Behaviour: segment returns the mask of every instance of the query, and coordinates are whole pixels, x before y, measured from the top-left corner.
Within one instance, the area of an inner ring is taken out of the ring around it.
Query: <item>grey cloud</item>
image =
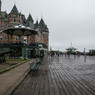
[[[16,2],[16,4],[20,12],[22,9],[22,14],[23,12],[26,16],[27,17],[29,13],[30,12],[36,22],[36,20],[37,16],[40,20],[41,16],[41,12],[43,14],[43,18],[48,27],[50,31],[50,46],[51,46],[55,49],[65,50],[68,46],[69,47],[71,42],[72,42],[74,47],[79,48],[77,49],[83,51],[84,48],[86,48],[86,50],[93,49],[91,48],[95,49],[95,14],[95,0],[15,0]],[[14,4],[14,0],[2,0],[3,3],[2,10],[6,10],[9,12],[10,12]]]

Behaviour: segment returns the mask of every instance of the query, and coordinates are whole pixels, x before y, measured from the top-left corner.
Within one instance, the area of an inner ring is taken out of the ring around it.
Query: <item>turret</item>
[[[16,6],[17,5],[14,5],[10,13],[11,14],[15,14],[13,13],[19,14],[18,10]]]
[[[30,13],[27,19],[27,21],[31,21],[33,24],[34,21],[31,15]]]
[[[49,32],[48,28],[43,19],[41,18],[40,22],[39,23],[39,27],[42,32]]]
[[[31,27],[29,28],[34,29],[35,28],[34,21],[31,15],[30,13],[27,19],[27,24],[28,26],[26,27]]]
[[[35,24],[35,29],[39,27],[38,20],[37,20]]]

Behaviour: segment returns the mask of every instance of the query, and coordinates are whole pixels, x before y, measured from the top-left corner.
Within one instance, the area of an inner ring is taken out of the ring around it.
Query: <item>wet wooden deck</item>
[[[40,67],[39,71],[32,73],[30,73],[20,85],[13,93],[12,95],[95,95],[95,58],[89,57],[88,56],[86,63],[83,56],[79,57],[72,57],[74,56],[66,57],[62,56],[60,57],[53,57],[55,58],[45,57],[45,58],[40,66]]]

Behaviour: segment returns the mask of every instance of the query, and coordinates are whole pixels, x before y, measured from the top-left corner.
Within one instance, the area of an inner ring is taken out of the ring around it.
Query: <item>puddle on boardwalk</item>
[[[95,56],[86,56],[86,61],[84,56],[75,56],[71,55],[70,57],[66,56],[68,57],[63,56],[57,57],[53,57],[53,60],[50,61],[52,61],[50,65],[49,66],[50,69],[54,70],[54,69],[62,71],[62,70],[66,70],[67,73],[67,71],[70,72],[71,74],[75,74],[75,75],[79,74],[84,75],[88,75],[93,74],[91,75],[95,74]]]

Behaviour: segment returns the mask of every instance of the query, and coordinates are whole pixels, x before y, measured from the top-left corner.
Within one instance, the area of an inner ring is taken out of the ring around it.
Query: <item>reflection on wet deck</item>
[[[12,95],[95,95],[95,57],[90,57],[86,56],[86,60],[84,60],[84,56],[79,56],[81,57],[76,56],[64,57],[66,56],[62,56],[58,57],[45,57],[42,64],[40,66],[39,71],[32,73],[30,73],[20,85],[14,92]]]

